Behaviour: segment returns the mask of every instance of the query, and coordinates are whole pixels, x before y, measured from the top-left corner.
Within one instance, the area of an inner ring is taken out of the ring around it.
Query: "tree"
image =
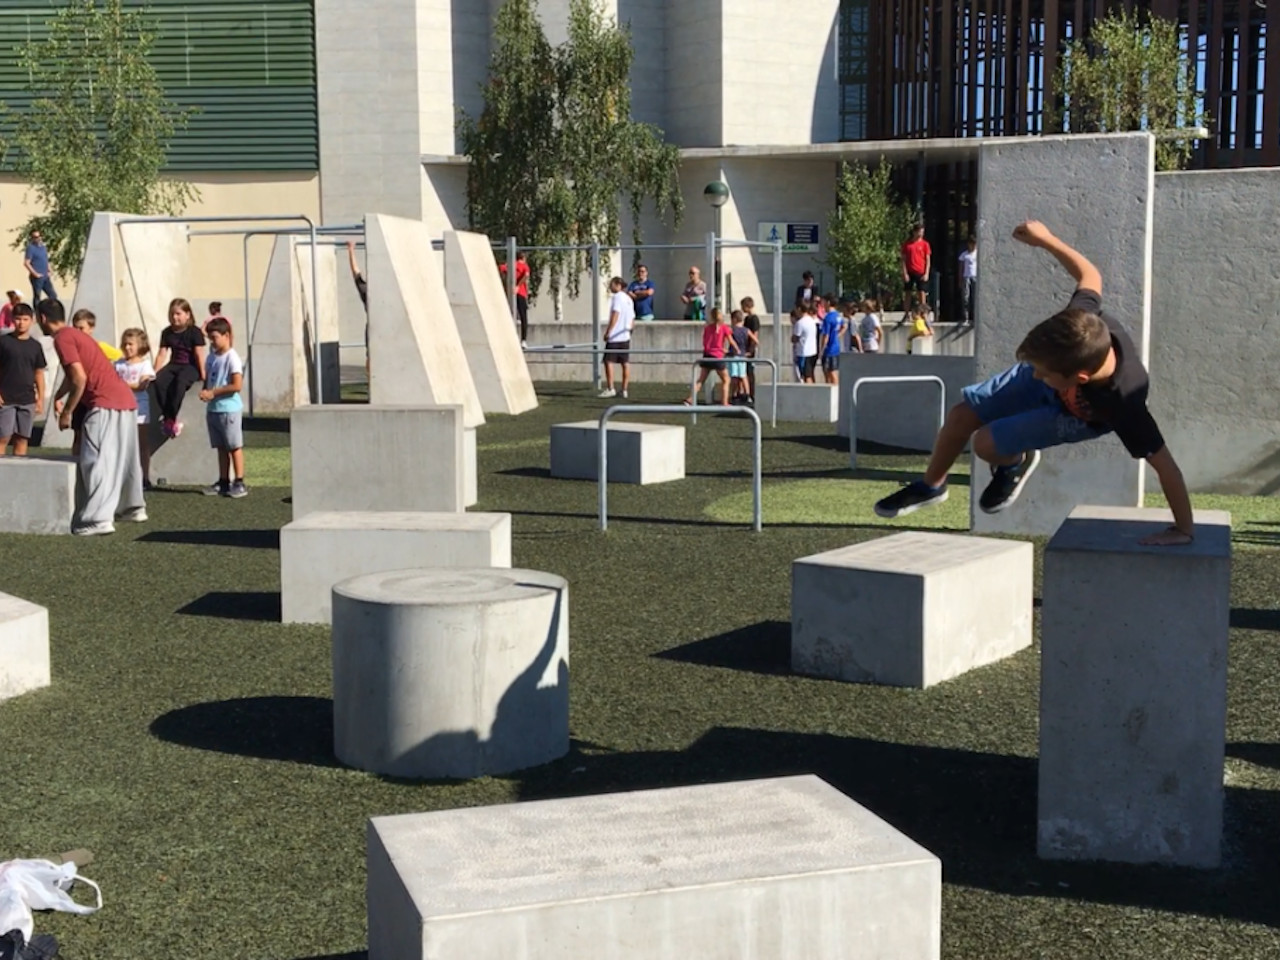
[[[891,168],[883,159],[874,170],[861,163],[842,163],[838,181],[837,208],[828,219],[827,264],[833,268],[843,288],[856,290],[867,296],[877,295],[881,290],[900,288],[901,272],[900,248],[915,218],[912,207],[900,198],[891,182]]]
[[[480,116],[461,115],[458,128],[463,151],[469,156],[467,198],[470,227],[497,237],[516,236],[523,245],[543,246],[599,243],[606,248],[621,243],[622,205],[625,200],[631,213],[633,243],[642,243],[641,214],[650,202],[660,218],[680,220],[683,208],[678,179],[679,151],[665,142],[660,129],[631,119],[630,72],[633,56],[630,37],[591,0],[571,0],[567,42],[555,48],[548,42],[537,16],[537,0],[506,0],[495,19],[493,52]],[[586,252],[535,252],[531,257],[530,296],[536,296],[545,269],[554,295],[566,286],[571,295],[578,294],[580,277],[588,265]]]
[[[199,194],[191,184],[161,177],[169,142],[188,117],[167,99],[148,57],[154,41],[153,27],[143,11],[123,9],[122,0],[70,0],[50,19],[48,39],[27,42],[19,51],[32,101],[28,111],[9,113],[16,118],[16,171],[30,181],[44,213],[28,218],[14,246],[21,246],[32,229],[41,231],[48,245],[53,269],[66,276],[78,273],[94,212],[106,210],[132,214],[176,215]]]
[[[1163,18],[1131,12],[1114,12],[1095,23],[1088,36],[1067,43],[1053,77],[1053,99],[1056,105],[1048,117],[1050,128],[1075,133],[1113,132],[1145,130],[1158,134],[1205,125],[1209,118],[1200,108],[1189,59],[1180,44],[1177,23]],[[1183,168],[1191,155],[1192,140],[1158,137],[1156,145],[1156,168],[1163,171]]]

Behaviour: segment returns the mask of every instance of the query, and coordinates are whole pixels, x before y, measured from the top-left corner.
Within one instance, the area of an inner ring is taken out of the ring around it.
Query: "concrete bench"
[[[935,960],[940,956],[941,863],[935,856],[815,776],[805,776],[622,793],[374,818],[367,829],[369,960],[503,960],[524,956],[626,960],[726,957],[778,960],[871,957]]]
[[[654,423],[615,422],[608,425],[608,461],[610,482],[650,484],[685,478],[685,430],[683,426]],[[552,478],[598,480],[599,437],[597,420],[552,425],[550,437],[550,470]]]
[[[798,673],[848,681],[924,688],[1009,656],[1032,644],[1033,550],[1031,543],[919,532],[905,532],[796,560],[792,567],[792,666]]]
[[[801,422],[836,423],[839,419],[839,387],[834,384],[816,383],[812,384],[796,383],[782,383],[778,384],[758,383],[756,391],[756,410],[763,415],[771,410],[774,389],[778,390],[777,418],[779,422]]]
[[[210,446],[207,422],[207,404],[199,399],[200,383],[187,390],[180,413],[183,430],[177,438],[166,437],[162,428],[162,420],[154,386],[148,389],[150,400],[150,416],[147,428],[147,438],[151,452],[150,477],[158,486],[206,486],[219,479],[217,452]]]
[[[331,623],[331,590],[335,583],[363,574],[414,567],[511,567],[511,517],[505,513],[315,512],[282,527],[280,537],[281,593],[282,622]]]
[[[550,574],[520,569],[439,568],[379,572],[342,581],[333,587],[332,614],[335,755],[347,765],[387,775],[417,778],[470,777],[501,774],[547,762],[568,752],[568,601],[566,580]]]
[[[71,459],[2,457],[0,461],[0,490],[4,490],[0,502],[0,533],[49,534],[70,534],[75,504],[77,466]]]
[[[49,639],[49,622],[46,608],[6,594],[0,594],[0,702],[31,690],[49,686],[51,681]]]
[[[1178,547],[1145,547],[1137,540],[1170,524],[1171,514],[1164,510],[1085,506],[1075,508],[1051,540],[1045,554],[1042,624],[1038,830],[1038,851],[1045,858],[1171,864],[1210,868],[1220,863],[1223,816],[1230,570],[1230,514],[1197,510],[1195,543]]]
[[[329,511],[395,511],[458,512],[475,501],[475,435],[464,428],[462,406],[390,406],[350,404],[296,407],[290,416],[293,518],[298,519],[311,513]]]

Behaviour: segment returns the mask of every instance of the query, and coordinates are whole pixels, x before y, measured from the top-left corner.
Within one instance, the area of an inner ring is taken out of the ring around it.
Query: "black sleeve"
[[[1075,291],[1068,304],[1066,309],[1078,309],[1091,314],[1100,315],[1102,308],[1101,296],[1098,292],[1082,288]]]
[[[1165,441],[1159,428],[1147,406],[1145,392],[1140,395],[1135,395],[1127,398],[1111,424],[1116,434],[1132,457],[1136,459],[1147,459],[1165,446]]]
[[[36,348],[31,352],[34,359],[34,365],[36,369],[43,369],[47,367],[47,363],[42,345],[32,339],[30,342],[34,343]]]
[[[166,328],[161,334],[159,345],[159,349],[168,349],[172,350],[174,342],[175,336],[171,328]]]
[[[189,335],[189,345],[192,349],[206,345],[206,339],[201,329],[193,324],[192,326],[188,327]]]
[[[357,291],[365,307],[367,308],[367,291],[368,287],[367,282],[362,274],[356,274],[354,280]]]

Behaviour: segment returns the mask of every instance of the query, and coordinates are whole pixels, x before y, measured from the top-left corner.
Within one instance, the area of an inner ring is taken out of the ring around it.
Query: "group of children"
[[[723,309],[713,308],[704,326],[702,334],[703,355],[696,389],[701,389],[712,372],[716,373],[720,383],[720,405],[739,404],[754,405],[754,365],[747,362],[758,353],[760,322],[754,311],[754,299],[748,296],[741,301],[740,308],[732,312],[726,324]],[[685,401],[686,405],[694,403],[696,397],[696,393]]]
[[[877,353],[882,350],[883,326],[880,305],[875,299],[838,301],[832,294],[817,295],[797,303],[791,313],[793,354],[796,379],[804,383],[814,383],[817,371],[821,369],[824,383],[839,383],[839,363],[842,352]],[[927,307],[918,303],[911,311],[907,350],[911,352],[914,340],[934,336]]]
[[[202,330],[195,322],[193,309],[187,299],[175,298],[168,306],[168,325],[162,333],[153,365],[149,335],[141,326],[123,330],[119,346],[96,340],[105,357],[113,362],[117,375],[135,392],[139,453],[145,489],[150,489],[150,434],[152,418],[151,396],[154,391],[161,434],[176,439],[184,431],[181,413],[186,394],[193,385],[200,382],[199,399],[206,403],[206,423],[211,446],[218,452],[219,480],[203,492],[239,499],[248,494],[244,479],[241,385],[244,365],[233,347],[232,330],[219,302],[209,303],[209,317]],[[11,306],[12,328],[0,338],[0,455],[4,455],[11,442],[15,456],[25,456],[36,416],[44,413],[46,361],[42,344],[30,336],[35,311],[25,303]],[[93,338],[97,316],[83,308],[72,315],[72,326]]]

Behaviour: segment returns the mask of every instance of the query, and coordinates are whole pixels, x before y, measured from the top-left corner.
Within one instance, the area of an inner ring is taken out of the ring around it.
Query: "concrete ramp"
[[[466,428],[484,423],[484,413],[446,290],[443,275],[433,256],[431,235],[426,223],[372,213],[366,219],[366,250],[369,287],[370,348],[370,403],[378,405],[462,405]]]
[[[509,304],[488,237],[477,233],[448,231],[444,235],[444,263],[445,285],[470,369],[484,412],[516,415],[537,407],[538,400],[510,310]]]

